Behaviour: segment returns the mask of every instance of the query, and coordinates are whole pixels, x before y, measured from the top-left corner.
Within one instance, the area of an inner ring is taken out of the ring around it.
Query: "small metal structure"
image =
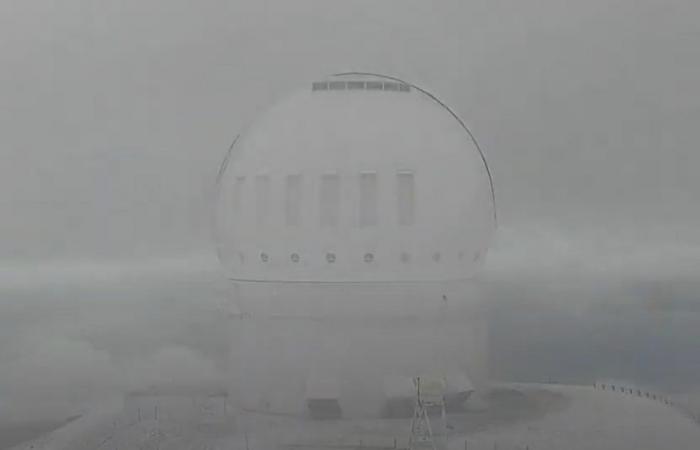
[[[432,450],[447,449],[447,431],[446,414],[444,398],[444,394],[446,383],[444,377],[415,377],[414,382],[416,390],[416,397],[408,448],[412,450],[428,448]],[[430,420],[431,413],[433,414],[438,413],[440,417],[440,426],[441,430],[434,430]]]

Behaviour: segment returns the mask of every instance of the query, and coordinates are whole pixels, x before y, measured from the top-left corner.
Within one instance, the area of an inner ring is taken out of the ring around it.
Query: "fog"
[[[491,375],[507,380],[589,383],[599,378],[626,379],[697,402],[700,362],[694,345],[700,338],[700,301],[695,280],[700,264],[697,127],[700,117],[697,81],[700,77],[700,5],[690,0],[540,1],[497,0],[391,1],[124,0],[98,3],[86,0],[5,1],[0,4],[0,238],[0,422],[65,418],[104,398],[159,383],[219,385],[226,376],[226,298],[231,294],[217,263],[210,231],[216,171],[234,137],[280,96],[323,75],[357,69],[392,74],[432,89],[469,124],[484,150],[494,177],[499,227],[480,279],[490,308]]]
[[[214,260],[208,268],[184,273],[172,269],[172,264],[164,271],[152,271],[145,275],[115,274],[114,268],[98,274],[95,268],[78,281],[38,280],[37,284],[3,288],[0,315],[0,355],[1,429],[11,444],[29,424],[48,427],[65,418],[90,411],[95,406],[119,401],[124,393],[159,386],[219,388],[230,384],[230,326],[238,326],[227,314],[228,283],[223,281]],[[492,378],[505,381],[587,384],[606,379],[622,380],[672,395],[678,403],[687,402],[696,409],[700,362],[696,349],[700,319],[696,281],[605,280],[588,278],[561,280],[493,280],[482,278],[484,298],[489,305],[489,368]],[[404,354],[409,349],[394,341],[395,355]],[[297,352],[297,363],[311,360]],[[346,358],[358,358],[347,351]]]
[[[265,108],[287,92],[325,74],[349,70],[366,70],[394,74],[428,87],[448,102],[472,126],[493,168],[501,226],[551,227],[568,239],[589,231],[652,244],[651,238],[695,246],[698,215],[693,200],[699,189],[694,169],[700,162],[693,145],[699,106],[693,94],[699,67],[694,1],[540,2],[495,1],[385,2],[227,2],[119,1],[104,5],[71,0],[59,3],[7,1],[2,4],[2,131],[3,160],[1,182],[3,253],[7,259],[88,258],[137,258],[207,251],[210,192],[218,166],[233,138]]]

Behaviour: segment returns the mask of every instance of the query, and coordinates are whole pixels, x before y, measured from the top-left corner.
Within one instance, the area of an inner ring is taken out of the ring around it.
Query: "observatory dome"
[[[315,81],[269,109],[234,144],[220,172],[216,222],[218,253],[229,278],[238,281],[323,282],[382,282],[463,280],[469,278],[484,257],[495,225],[495,207],[491,180],[486,161],[468,129],[448,107],[421,88],[391,77],[363,74],[342,74]]]

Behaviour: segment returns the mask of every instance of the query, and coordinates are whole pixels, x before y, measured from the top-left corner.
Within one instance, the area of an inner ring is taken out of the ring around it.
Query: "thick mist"
[[[229,286],[218,267],[210,231],[217,169],[231,143],[265,108],[290,91],[328,73],[361,70],[392,74],[432,89],[466,121],[482,145],[495,179],[499,229],[479,279],[488,308],[491,376],[504,380],[590,383],[602,378],[623,379],[664,391],[700,410],[700,364],[695,343],[700,339],[700,307],[696,277],[700,264],[697,124],[700,119],[697,81],[700,77],[700,5],[690,0],[650,1],[465,0],[419,1],[240,0],[167,1],[10,0],[0,3],[0,293],[0,423],[63,419],[134,390],[157,384],[220,386],[228,381]]]
[[[477,1],[401,2],[253,1],[221,2],[123,1],[102,5],[87,1],[3,2],[2,53],[4,70],[0,80],[2,152],[0,203],[3,212],[1,253],[5,260],[84,257],[89,259],[142,258],[207,252],[213,182],[218,166],[233,138],[281,95],[327,73],[359,69],[393,74],[427,86],[451,105],[474,130],[493,168],[502,228],[518,228],[524,223],[574,240],[593,231],[638,244],[677,242],[695,247],[698,218],[693,199],[699,190],[694,169],[700,162],[693,145],[698,111],[694,93],[699,66],[695,2],[683,1],[559,2]]]

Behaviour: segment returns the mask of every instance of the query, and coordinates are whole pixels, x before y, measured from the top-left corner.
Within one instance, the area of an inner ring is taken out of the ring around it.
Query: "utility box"
[[[319,420],[327,420],[338,419],[342,417],[342,409],[340,405],[340,388],[337,379],[333,377],[326,377],[312,376],[307,379],[306,388],[306,405],[311,418]]]

